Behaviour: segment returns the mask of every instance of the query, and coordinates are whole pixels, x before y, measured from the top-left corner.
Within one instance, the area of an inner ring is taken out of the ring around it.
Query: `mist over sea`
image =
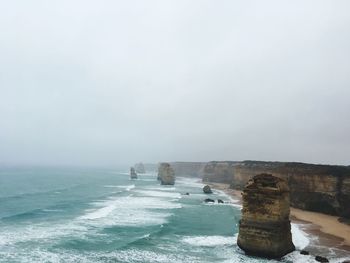
[[[173,262],[265,262],[265,260],[246,256],[236,245],[240,207],[224,193],[216,190],[210,198],[224,200],[225,204],[206,204],[202,201],[209,196],[202,193],[202,184],[195,179],[177,177],[175,186],[160,186],[155,173],[141,174],[138,180],[130,180],[126,170],[119,172],[109,169],[17,168],[0,169],[0,262]],[[294,242],[299,249],[308,245],[308,237],[299,229],[293,225]],[[295,252],[284,258],[282,262],[301,262],[299,252]],[[311,257],[302,256],[303,262],[312,262]]]

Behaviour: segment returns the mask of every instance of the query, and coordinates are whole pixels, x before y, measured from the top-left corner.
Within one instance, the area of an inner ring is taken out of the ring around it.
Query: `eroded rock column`
[[[160,180],[161,184],[164,185],[174,185],[175,183],[175,174],[174,170],[170,165],[169,163],[161,163],[158,169],[158,180]]]
[[[240,221],[239,227],[238,246],[248,254],[272,258],[279,258],[290,252],[292,252],[295,248],[292,242],[291,227],[289,217],[290,210],[289,203],[289,189],[285,180],[268,174],[261,174],[255,176],[249,180],[242,193],[243,202],[242,217]]]

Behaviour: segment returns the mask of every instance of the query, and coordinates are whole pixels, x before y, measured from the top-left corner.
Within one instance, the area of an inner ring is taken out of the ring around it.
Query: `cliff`
[[[249,180],[243,191],[242,196],[243,201],[242,218],[239,224],[239,234],[237,243],[239,247],[249,254],[271,258],[279,258],[290,252],[292,252],[295,248],[292,242],[291,227],[289,217],[290,210],[289,205],[289,189],[286,181],[280,178],[267,174],[261,174],[255,176]]]
[[[158,169],[158,180],[160,180],[162,186],[163,185],[174,185],[175,183],[175,174],[174,170],[169,163],[161,163]]]
[[[206,165],[206,163],[204,162],[172,162],[169,164],[173,167],[176,176],[191,177],[198,177],[198,178],[202,177],[204,168]]]
[[[203,170],[203,174],[202,178],[204,182],[208,182],[225,183],[231,184],[234,174],[234,170],[235,164],[236,166],[238,162],[228,161],[219,162],[215,161],[213,161],[206,164]]]
[[[249,179],[258,174],[264,173],[268,173],[283,179],[287,181],[290,189],[290,201],[292,206],[301,209],[318,212],[350,218],[350,168],[345,166],[318,165],[299,163],[267,162],[249,161],[245,161],[235,165],[233,169],[233,175],[231,183],[231,187],[237,189],[242,189]]]

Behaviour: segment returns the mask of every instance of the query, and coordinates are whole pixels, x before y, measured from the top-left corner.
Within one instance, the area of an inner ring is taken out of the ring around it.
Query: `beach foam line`
[[[291,223],[291,227],[292,237],[293,242],[296,248],[297,249],[301,250],[308,246],[310,243],[310,239],[308,234],[307,234],[303,231],[301,229],[298,225],[299,224]]]

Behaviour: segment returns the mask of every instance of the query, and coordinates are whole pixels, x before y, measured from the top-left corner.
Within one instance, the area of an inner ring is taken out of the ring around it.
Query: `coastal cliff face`
[[[203,172],[206,165],[206,163],[204,162],[171,162],[170,164],[173,168],[175,172],[175,175],[179,176],[188,177],[197,177],[199,178],[203,176]]]
[[[162,163],[159,165],[158,172],[158,180],[160,180],[162,186],[163,185],[174,185],[175,183],[175,174],[174,170],[169,163]]]
[[[204,182],[229,183],[228,184],[232,183],[232,179],[234,175],[234,166],[238,163],[236,162],[231,162],[227,161],[223,162],[218,162],[212,161],[214,162],[210,162],[205,165],[202,178]]]
[[[267,174],[261,174],[253,177],[247,184],[243,191],[242,196],[243,201],[242,218],[239,225],[239,234],[237,243],[239,247],[249,254],[271,258],[279,258],[290,252],[292,252],[295,248],[292,242],[291,229],[289,218],[290,209],[289,206],[289,189],[286,181],[280,178]]]
[[[350,218],[350,171],[349,167],[341,166],[318,165],[299,163],[262,162],[249,161],[245,161],[235,166],[231,183],[231,187],[237,189],[242,189],[249,179],[257,174],[264,173],[268,173],[287,181],[290,189],[290,196],[291,206],[306,210],[318,212]]]

